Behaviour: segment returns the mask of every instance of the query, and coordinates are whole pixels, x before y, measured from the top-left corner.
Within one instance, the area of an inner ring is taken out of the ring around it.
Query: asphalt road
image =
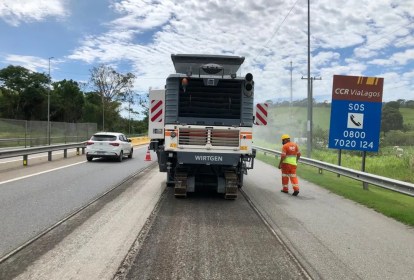
[[[126,159],[121,163],[114,161],[97,159],[88,163],[84,155],[48,162],[39,158],[27,167],[14,168],[1,172],[0,183],[0,226],[0,257],[8,253],[79,208],[119,183],[138,170],[150,164],[150,162],[144,160],[146,149],[135,147],[134,159]]]
[[[314,279],[408,279],[413,279],[414,271],[414,228],[405,225],[363,206],[334,194],[313,184],[300,179],[301,190],[299,196],[295,197],[279,192],[281,179],[279,170],[267,164],[257,161],[254,169],[246,178],[245,185],[243,189],[262,214]]]
[[[222,196],[214,193],[199,193],[195,195],[190,195],[185,199],[174,199],[172,188],[168,188],[156,217],[141,249],[135,258],[126,279],[298,279],[308,279],[289,253],[285,249],[243,197],[233,201],[224,200]]]
[[[243,189],[273,230],[268,230],[241,195],[236,201],[228,201],[208,193],[191,195],[186,199],[174,199],[171,193],[166,193],[151,214],[164,187],[165,174],[158,172],[156,167],[150,171],[105,203],[93,213],[84,217],[74,217],[76,221],[68,221],[61,230],[71,228],[63,234],[58,230],[38,242],[26,250],[26,255],[19,257],[0,267],[1,277],[11,275],[19,279],[114,279],[157,279],[299,279],[306,276],[298,267],[297,261],[313,279],[411,279],[414,274],[414,229],[384,216],[372,210],[333,194],[304,180],[300,180],[301,191],[299,196],[295,197],[280,193],[280,170],[256,160],[254,170],[249,171]],[[104,169],[94,175],[104,179],[109,169]]]
[[[274,238],[241,196],[234,202],[225,201],[213,195],[203,194],[190,196],[185,200],[173,199],[171,193],[161,202],[159,211],[145,240],[130,263],[131,270],[122,278],[129,279],[293,279],[302,277],[301,270],[296,270],[278,239],[282,241],[311,278],[320,279],[413,279],[414,271],[414,229],[349,200],[342,198],[304,180],[300,180],[301,192],[297,198],[280,192],[280,170],[261,162],[256,161],[254,169],[246,176],[243,190],[279,238]]]
[[[0,279],[44,280],[69,279],[89,280],[96,279],[112,279],[146,222],[165,187],[164,176],[160,175],[157,168],[152,168],[140,173],[132,179],[127,181],[119,187],[60,225],[8,259],[0,264]]]

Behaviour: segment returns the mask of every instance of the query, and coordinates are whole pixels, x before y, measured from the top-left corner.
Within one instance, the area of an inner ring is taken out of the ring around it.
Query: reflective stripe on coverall
[[[284,144],[282,148],[282,157],[284,157],[283,161],[281,165],[282,177],[282,183],[283,191],[288,191],[289,179],[292,185],[294,191],[299,191],[299,186],[298,179],[296,174],[297,162],[297,155],[300,154],[299,149],[296,143],[292,142],[287,142],[289,143]]]

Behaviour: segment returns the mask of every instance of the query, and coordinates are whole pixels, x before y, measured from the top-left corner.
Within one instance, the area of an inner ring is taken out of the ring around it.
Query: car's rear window
[[[91,140],[98,141],[113,141],[117,140],[117,137],[112,135],[93,135],[91,139]]]

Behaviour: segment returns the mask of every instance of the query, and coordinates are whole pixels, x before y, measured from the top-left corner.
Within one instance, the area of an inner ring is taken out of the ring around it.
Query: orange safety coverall
[[[282,147],[281,159],[282,183],[283,191],[288,192],[289,178],[290,180],[294,191],[299,191],[299,184],[298,179],[296,174],[297,162],[301,154],[299,148],[297,144],[293,142],[286,142]]]

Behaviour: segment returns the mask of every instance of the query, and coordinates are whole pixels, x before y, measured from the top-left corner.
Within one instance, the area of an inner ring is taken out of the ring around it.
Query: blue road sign
[[[329,139],[329,148],[368,151],[377,152],[379,147],[379,139],[381,124],[382,96],[383,78],[378,78],[351,76],[343,76],[335,75],[333,81],[332,100]]]

